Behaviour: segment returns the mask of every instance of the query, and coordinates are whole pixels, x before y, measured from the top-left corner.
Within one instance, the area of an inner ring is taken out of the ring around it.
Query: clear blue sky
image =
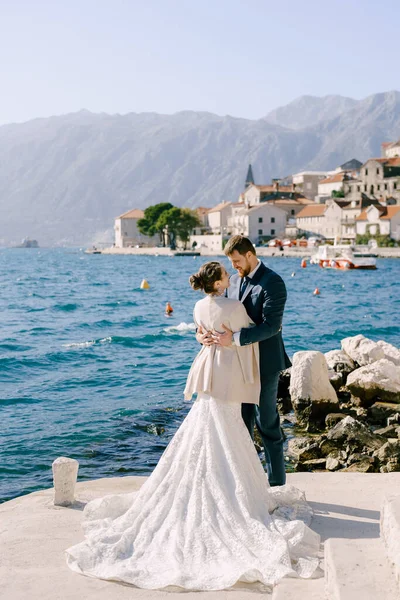
[[[400,0],[386,0],[380,3],[369,0],[101,0],[0,0],[0,41],[1,65],[0,124],[75,111],[86,108],[94,112],[120,113],[153,111],[170,114],[181,110],[200,110],[249,118],[260,118],[270,110],[305,94],[317,95],[338,94],[359,98],[378,92],[400,89],[400,71],[398,67],[400,8]]]

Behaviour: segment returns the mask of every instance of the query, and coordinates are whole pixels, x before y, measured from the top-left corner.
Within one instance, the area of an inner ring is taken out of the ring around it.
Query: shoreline
[[[185,252],[181,250],[173,251],[169,248],[148,247],[138,248],[118,248],[110,247],[97,250],[95,254],[116,255],[138,255],[161,256],[184,256]],[[313,255],[314,248],[284,248],[282,252],[276,248],[272,248],[256,247],[257,256],[263,257],[298,258],[309,258]],[[376,248],[374,251],[378,258],[400,258],[400,247],[396,248]],[[223,250],[215,250],[200,248],[198,256],[224,256]],[[188,250],[186,256],[193,256],[193,251]],[[85,253],[94,254],[89,249]],[[359,250],[356,246],[358,252]]]

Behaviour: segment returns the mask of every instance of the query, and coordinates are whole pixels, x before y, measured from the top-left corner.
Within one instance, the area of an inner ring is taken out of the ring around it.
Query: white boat
[[[348,245],[338,245],[334,246],[326,245],[321,245],[316,250],[311,257],[310,264],[317,264],[323,268],[329,268],[343,270],[350,270],[354,269],[365,270],[372,270],[376,269],[376,258],[369,256],[364,256],[360,253],[355,254],[352,247]]]

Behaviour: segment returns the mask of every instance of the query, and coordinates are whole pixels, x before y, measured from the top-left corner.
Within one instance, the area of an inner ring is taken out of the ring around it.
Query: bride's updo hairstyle
[[[218,262],[213,261],[203,264],[199,269],[198,273],[191,275],[189,279],[190,284],[194,290],[203,290],[207,294],[215,292],[214,286],[215,282],[221,280],[223,272],[223,266]]]

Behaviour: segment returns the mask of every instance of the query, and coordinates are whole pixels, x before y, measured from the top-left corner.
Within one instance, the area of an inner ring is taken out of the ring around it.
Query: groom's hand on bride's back
[[[200,326],[199,326],[196,332],[196,340],[201,344],[206,346],[213,345],[214,343],[213,337],[211,332],[207,331],[206,331]]]
[[[221,333],[216,331],[213,332],[212,338],[215,344],[226,347],[232,345],[233,341],[233,334],[232,330],[231,330],[224,325],[223,324],[221,325],[225,332]]]

